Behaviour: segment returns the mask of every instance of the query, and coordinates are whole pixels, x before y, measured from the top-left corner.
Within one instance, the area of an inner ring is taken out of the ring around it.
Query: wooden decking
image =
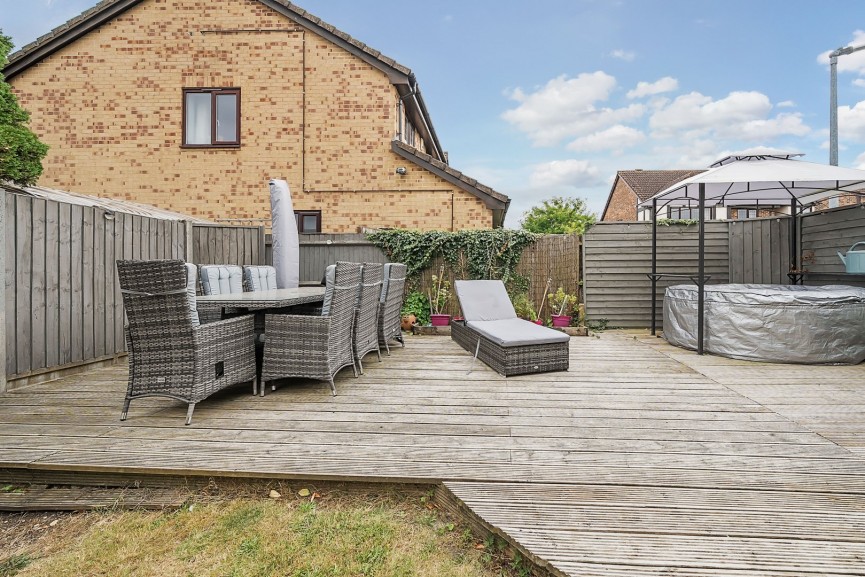
[[[719,576],[865,575],[865,367],[796,367],[741,362],[677,350],[654,338],[606,334],[599,338],[572,338],[569,372],[502,378],[480,363],[467,375],[470,357],[447,338],[415,337],[380,364],[367,356],[366,374],[355,380],[348,371],[337,377],[339,396],[331,398],[327,384],[295,381],[261,399],[235,388],[199,404],[190,427],[183,427],[185,407],[166,399],[134,401],[127,422],[118,421],[125,387],[125,368],[116,367],[0,395],[0,468],[52,472],[238,476],[398,482],[443,483],[437,493],[444,507],[470,515],[473,524],[505,535],[525,556],[554,574],[612,576],[666,575]]]

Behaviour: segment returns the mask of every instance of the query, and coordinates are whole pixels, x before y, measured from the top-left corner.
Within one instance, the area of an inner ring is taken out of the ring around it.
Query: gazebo
[[[706,209],[715,206],[737,207],[756,204],[779,205],[789,204],[791,221],[790,234],[790,271],[798,270],[797,217],[820,201],[841,195],[852,194],[862,196],[865,189],[865,170],[853,169],[796,160],[803,155],[796,153],[783,154],[740,154],[728,156],[712,164],[709,170],[684,180],[662,191],[640,204],[639,208],[651,208],[652,219],[652,260],[650,278],[652,282],[652,309],[651,332],[656,333],[656,301],[657,281],[664,276],[676,276],[688,278],[698,286],[697,353],[703,355],[704,329],[704,287],[708,279],[705,274],[705,223]],[[681,207],[696,208],[698,216],[698,271],[692,275],[676,275],[659,273],[657,269],[657,231],[658,211],[665,207]]]

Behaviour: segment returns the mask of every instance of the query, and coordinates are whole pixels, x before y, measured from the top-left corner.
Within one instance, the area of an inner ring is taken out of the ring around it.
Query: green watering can
[[[853,250],[860,245],[865,245],[865,240],[854,244],[847,252],[846,257],[839,252],[837,254],[846,267],[846,272],[853,274],[865,274],[865,250]]]

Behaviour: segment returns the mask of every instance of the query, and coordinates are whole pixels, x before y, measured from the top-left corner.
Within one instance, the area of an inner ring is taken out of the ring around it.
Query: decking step
[[[4,485],[0,487],[0,511],[14,512],[33,511],[76,511],[100,509],[153,509],[178,508],[184,503],[190,492],[176,488],[113,488],[99,487],[31,485],[27,486]]]

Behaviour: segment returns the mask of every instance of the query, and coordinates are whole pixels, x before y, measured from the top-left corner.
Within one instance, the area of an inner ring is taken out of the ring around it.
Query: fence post
[[[6,356],[6,301],[5,294],[7,278],[6,265],[5,259],[6,255],[5,243],[3,248],[0,252],[0,271],[4,277],[0,283],[0,393],[7,392],[6,369],[7,371]],[[6,191],[0,186],[0,238],[5,242],[6,237],[5,228],[7,226],[6,203]]]
[[[185,233],[184,237],[185,243],[184,252],[185,256],[185,260],[187,263],[191,263],[195,262],[193,252],[193,223],[190,221],[184,221]]]

